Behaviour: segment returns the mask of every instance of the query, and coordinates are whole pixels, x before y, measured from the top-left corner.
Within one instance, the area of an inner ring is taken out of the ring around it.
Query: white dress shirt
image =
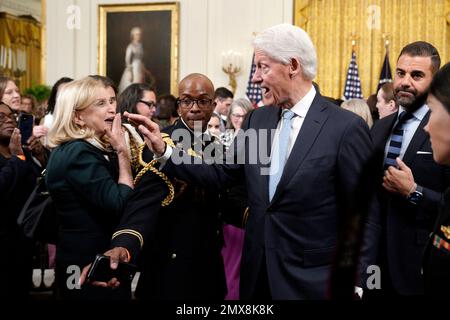
[[[295,115],[291,121],[291,130],[288,145],[288,157],[291,152],[296,140],[303,123],[305,117],[314,99],[316,91],[313,85],[305,96],[290,109]],[[273,140],[271,151],[272,156],[273,151],[277,150],[282,121],[282,119],[280,119],[277,125],[276,131]]]

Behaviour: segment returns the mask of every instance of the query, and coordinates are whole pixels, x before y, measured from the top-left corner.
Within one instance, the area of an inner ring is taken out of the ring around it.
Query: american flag
[[[391,69],[389,61],[388,51],[386,51],[386,53],[384,61],[381,72],[380,73],[380,79],[378,84],[377,91],[378,92],[381,87],[384,83],[391,82],[392,82],[392,78]]]
[[[347,74],[344,93],[343,100],[354,99],[352,98],[362,99],[363,97],[362,95],[361,84],[358,71],[358,67],[356,61],[356,55],[354,51],[352,51],[352,55],[350,63]]]
[[[259,103],[262,99],[262,92],[260,86],[257,84],[252,83],[252,78],[256,70],[256,66],[254,62],[254,56],[253,54],[252,61],[252,65],[250,74],[247,87],[246,94],[249,99],[252,103],[255,108],[257,107]]]

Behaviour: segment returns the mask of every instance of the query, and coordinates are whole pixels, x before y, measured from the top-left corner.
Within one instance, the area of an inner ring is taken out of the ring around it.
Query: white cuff
[[[36,164],[41,168],[43,168],[44,167],[37,158],[35,158],[32,154],[31,157],[34,163]]]
[[[355,286],[355,290],[354,292],[358,295],[360,299],[362,299],[363,293],[363,289],[360,287]]]
[[[173,152],[173,151],[172,147],[167,144],[166,145],[166,149],[163,155],[159,156],[161,157],[156,157],[156,155],[154,155],[153,159],[158,161],[160,164],[159,170],[160,169],[162,169],[167,161],[168,161],[171,156]]]

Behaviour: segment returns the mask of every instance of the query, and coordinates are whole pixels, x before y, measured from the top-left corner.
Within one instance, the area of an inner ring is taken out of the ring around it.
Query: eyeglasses
[[[197,99],[183,98],[185,99],[178,99],[177,104],[178,102],[179,106],[185,109],[191,109],[193,106],[195,102],[199,108],[202,109],[206,109],[210,107],[212,102],[212,99],[205,98]]]
[[[245,116],[246,115],[236,114],[231,114],[232,116],[236,118],[241,118],[242,120]]]
[[[14,121],[15,123],[16,121],[16,116],[18,116],[14,113],[6,114],[2,112],[0,112],[0,122],[2,123],[6,121],[7,119],[8,118]]]
[[[156,107],[156,103],[153,101],[148,101],[140,100],[138,101],[146,105],[150,108]]]

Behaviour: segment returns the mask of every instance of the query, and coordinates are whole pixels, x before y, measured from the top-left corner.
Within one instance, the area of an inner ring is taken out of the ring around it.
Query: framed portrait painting
[[[108,76],[115,82],[120,92],[133,83],[147,83],[156,89],[157,94],[177,94],[178,72],[178,41],[179,19],[179,3],[157,3],[155,4],[99,5],[99,35],[98,70],[99,74]]]

